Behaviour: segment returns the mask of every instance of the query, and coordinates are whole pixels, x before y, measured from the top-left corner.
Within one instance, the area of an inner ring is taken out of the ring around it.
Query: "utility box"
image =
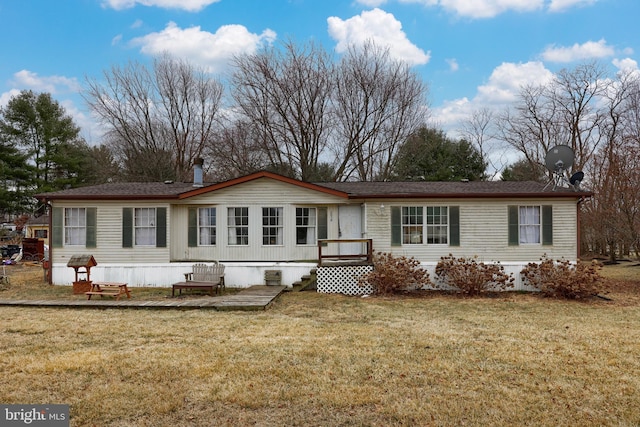
[[[268,286],[278,286],[282,284],[282,271],[280,270],[266,270],[265,273],[265,284]]]

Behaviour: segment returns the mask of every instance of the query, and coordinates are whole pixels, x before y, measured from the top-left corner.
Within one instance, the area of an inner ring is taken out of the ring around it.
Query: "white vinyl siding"
[[[96,247],[82,249],[82,253],[89,253],[94,256],[99,265],[103,265],[111,263],[129,263],[133,260],[138,263],[170,262],[169,254],[171,239],[168,235],[167,247],[143,246],[128,248],[123,248],[122,236],[123,208],[123,203],[115,201],[91,201],[92,209],[96,209],[96,216],[95,239],[97,243]],[[78,253],[78,246],[52,248],[52,262],[66,263],[69,257]],[[156,201],[150,202],[133,202],[127,201],[127,207],[143,207],[156,208],[161,206],[169,208],[168,204],[162,205]],[[56,206],[67,208],[71,207],[78,208],[87,206],[87,201],[56,202]],[[170,225],[171,209],[167,209],[167,225]]]
[[[393,253],[397,255],[412,256],[424,262],[438,262],[440,257],[450,254],[457,257],[477,257],[484,261],[537,261],[544,253],[555,259],[576,259],[577,229],[578,224],[576,203],[574,199],[557,198],[552,200],[546,199],[445,199],[436,201],[428,199],[412,201],[412,206],[449,206],[450,215],[452,206],[459,206],[459,228],[460,244],[456,246],[447,246],[428,244],[417,244],[396,246],[392,244],[391,227],[391,211],[393,207],[407,206],[405,201],[386,199],[374,201],[366,205],[366,237],[373,239],[373,246],[376,251]],[[510,246],[508,236],[508,209],[509,205],[522,206],[534,206],[553,205],[553,244],[548,246],[527,244],[516,246]]]
[[[207,261],[214,260],[263,261],[284,260],[288,261],[315,260],[318,255],[317,240],[325,238],[339,238],[338,204],[345,203],[346,199],[328,194],[268,179],[260,179],[187,199],[172,206],[171,234],[174,238],[171,247],[172,261]],[[189,246],[187,237],[189,226],[189,210],[215,205],[217,209],[217,224],[218,232],[216,246],[199,246],[195,244]],[[282,208],[282,245],[263,245],[262,207],[275,207]],[[246,246],[229,244],[228,222],[228,208],[246,207],[248,218]],[[315,211],[315,232],[309,228],[304,232],[309,241],[300,244],[298,239],[300,231],[297,225],[296,215],[299,208]]]

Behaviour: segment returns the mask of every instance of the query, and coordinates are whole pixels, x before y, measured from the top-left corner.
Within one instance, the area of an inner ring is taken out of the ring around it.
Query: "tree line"
[[[209,181],[220,181],[264,169],[306,181],[381,180],[472,180],[491,179],[548,181],[551,177],[544,165],[544,156],[555,145],[569,145],[575,152],[574,170],[584,170],[586,177],[582,185],[596,195],[582,203],[583,251],[613,256],[637,251],[639,240],[638,198],[640,139],[640,85],[637,71],[619,72],[612,77],[601,63],[588,63],[560,71],[547,83],[521,87],[516,103],[503,111],[478,110],[459,129],[461,137],[455,140],[428,122],[427,85],[405,63],[393,59],[388,50],[371,43],[352,48],[337,61],[325,50],[312,42],[300,45],[290,41],[252,54],[235,57],[228,75],[215,76],[189,62],[162,54],[149,65],[132,62],[105,70],[101,79],[88,79],[83,97],[107,130],[101,145],[89,147],[79,136],[79,129],[49,94],[21,93],[0,110],[0,169],[2,183],[0,209],[13,212],[25,208],[30,193],[111,181],[190,181],[194,159],[204,158]],[[504,156],[507,147],[521,156],[515,161]]]

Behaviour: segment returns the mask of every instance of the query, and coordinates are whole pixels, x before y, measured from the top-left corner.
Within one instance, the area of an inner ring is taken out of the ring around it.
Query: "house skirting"
[[[194,262],[182,263],[125,264],[121,263],[105,264],[98,261],[98,265],[91,268],[90,277],[91,281],[120,282],[127,283],[131,287],[169,287],[174,283],[185,281],[184,274],[190,272]],[[289,262],[222,262],[225,266],[225,283],[227,287],[244,288],[259,284],[265,284],[265,270],[281,270],[281,284],[290,287],[313,269],[317,267],[317,263]],[[52,268],[52,281],[54,285],[71,285],[75,278],[75,271],[62,263],[53,263]]]
[[[347,295],[370,295],[373,291],[372,286],[359,286],[357,283],[359,277],[373,269],[373,266],[361,265],[330,265],[317,268],[317,291],[321,293],[337,293]],[[514,278],[514,287],[506,290],[510,291],[535,291],[536,289],[524,284],[520,272],[529,262],[501,262],[506,274],[512,274]],[[421,263],[421,267],[429,272],[429,276],[432,282],[436,282],[435,268],[437,263]],[[435,289],[435,287],[428,287],[427,289]]]

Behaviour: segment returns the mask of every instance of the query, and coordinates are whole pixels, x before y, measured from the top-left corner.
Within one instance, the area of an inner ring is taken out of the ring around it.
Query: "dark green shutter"
[[[509,246],[519,246],[519,211],[518,206],[508,206],[508,242]]]
[[[123,208],[122,237],[122,246],[125,248],[133,248],[133,208]]]
[[[55,207],[57,208],[52,208],[52,219],[51,242],[53,247],[58,247],[58,248],[63,246],[63,216],[64,212],[63,208]]]
[[[553,245],[553,224],[552,205],[543,205],[542,208],[542,245]]]
[[[156,247],[161,247],[163,248],[167,246],[167,211],[166,207],[156,208]]]
[[[460,246],[460,206],[450,206],[449,209],[450,236],[450,246]]]
[[[188,247],[198,247],[198,212],[197,208],[188,208]]]
[[[86,230],[85,228],[86,236],[86,242],[85,244],[86,248],[96,248],[97,244],[97,238],[96,234],[97,226],[97,208],[86,208]]]
[[[395,206],[391,206],[391,246],[402,246],[402,222],[401,207]]]

